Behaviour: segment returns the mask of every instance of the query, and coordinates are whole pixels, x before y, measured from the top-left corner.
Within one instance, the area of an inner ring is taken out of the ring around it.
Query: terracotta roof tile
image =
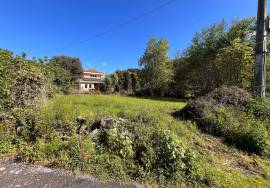
[[[97,73],[104,74],[93,69],[88,69],[90,70],[85,70],[82,72],[87,73]]]

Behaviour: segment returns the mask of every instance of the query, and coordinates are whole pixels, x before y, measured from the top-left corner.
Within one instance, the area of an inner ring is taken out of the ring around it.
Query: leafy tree
[[[221,49],[219,53],[217,55],[215,62],[218,67],[219,71],[217,73],[219,76],[218,81],[220,85],[235,86],[236,86],[247,89],[251,87],[253,72],[252,65],[253,67],[253,48],[249,47],[247,43],[243,42],[241,42],[241,38],[237,38],[231,42],[231,45],[225,48]]]
[[[172,84],[171,91],[173,96],[178,97],[185,97],[189,96],[192,92],[193,91],[193,87],[192,83],[190,83],[193,72],[192,66],[191,65],[188,61],[188,59],[181,56],[178,57],[177,57],[173,60],[174,74],[174,83]]]
[[[54,61],[50,61],[47,65],[48,72],[49,71],[52,75],[53,82],[59,89],[59,90],[66,94],[70,92],[69,91],[72,85],[71,76],[70,72],[63,68],[58,64]]]
[[[140,84],[139,78],[137,73],[136,72],[132,72],[134,73],[131,73],[131,85],[133,93],[136,93],[141,89]]]
[[[105,79],[105,86],[104,90],[108,92],[119,92],[127,94],[134,94],[140,90],[140,83],[138,75],[139,70],[137,69],[129,69],[123,71],[117,70],[114,74],[108,75],[107,76]]]
[[[106,76],[104,82],[104,86],[103,90],[106,92],[110,92],[108,93],[112,92],[112,89],[113,85],[111,76]]]
[[[210,91],[214,89],[219,85],[217,80],[218,78],[217,72],[217,68],[214,63],[217,54],[219,50],[229,45],[226,39],[226,25],[224,21],[220,23],[211,25],[209,28],[206,28],[200,33],[195,34],[194,38],[190,47],[186,50],[185,55],[189,63],[189,69],[192,71],[189,73],[189,82],[195,95],[200,94],[208,93]]]
[[[158,41],[156,38],[152,38],[148,43],[145,51],[143,56],[139,59],[139,64],[142,68],[141,73],[142,86],[144,90],[149,90],[152,95],[154,93],[163,95],[167,90],[169,85],[172,81],[172,78],[173,74],[171,66],[172,65],[170,60],[168,54],[169,47],[168,42],[166,39],[162,39]]]
[[[66,56],[61,55],[63,56],[58,56],[52,57],[51,61],[52,61],[59,65],[66,70],[69,71],[72,76],[78,75],[82,74],[82,64],[79,58]]]
[[[131,73],[129,71],[125,71],[123,74],[123,84],[124,88],[123,86],[124,90],[126,90],[127,92],[131,92],[132,90],[132,82]]]
[[[174,60],[175,72],[175,83],[172,88],[176,93],[177,96],[196,95],[203,95],[222,85],[235,85],[247,89],[249,89],[251,85],[253,75],[252,66],[254,59],[252,55],[254,50],[254,42],[255,22],[253,18],[233,21],[229,28],[223,20],[221,23],[211,25],[211,26],[202,30],[202,32],[195,34],[191,44],[180,58],[179,57]]]
[[[235,20],[233,21],[229,30],[227,34],[228,41],[232,41],[238,38],[240,38],[241,41],[244,41],[250,44],[251,45],[255,43],[256,22],[256,19],[254,18],[245,18],[247,19]]]

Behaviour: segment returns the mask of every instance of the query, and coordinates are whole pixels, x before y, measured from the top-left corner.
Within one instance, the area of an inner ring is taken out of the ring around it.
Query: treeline
[[[103,89],[102,87],[102,91],[109,93],[118,92],[122,94],[134,94],[140,91],[141,90],[140,85],[139,74],[140,70],[138,69],[130,69],[123,71],[119,71],[119,70],[112,74],[105,77],[105,83]]]
[[[252,90],[255,43],[255,31],[256,25],[254,17],[246,19],[237,20],[228,25],[223,21],[219,23],[211,25],[195,35],[189,47],[184,52],[180,53],[175,57],[171,59],[168,54],[169,46],[169,42],[165,39],[160,39],[152,38],[148,43],[144,53],[138,62],[140,69],[135,72],[138,86],[135,90],[131,90],[133,94],[181,97],[194,97],[203,95],[221,86],[236,86],[250,91]],[[121,86],[106,83],[105,90],[111,92],[113,91],[118,92],[115,86],[120,89],[122,93],[130,93],[130,87],[123,86],[130,82],[126,76],[120,76],[121,80],[125,81],[117,83]],[[116,77],[119,78],[119,70],[112,75],[109,75],[107,79],[112,80]],[[121,72],[131,72],[127,70]],[[269,80],[269,75],[267,79]]]

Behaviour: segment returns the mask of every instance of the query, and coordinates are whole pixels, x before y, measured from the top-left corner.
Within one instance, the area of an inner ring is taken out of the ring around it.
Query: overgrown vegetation
[[[240,149],[260,155],[270,157],[270,146],[269,127],[268,125],[270,116],[266,115],[270,112],[268,107],[264,106],[266,102],[251,100],[250,94],[241,89],[235,87],[229,88],[223,87],[218,89],[217,89],[207,95],[189,103],[186,107],[179,112],[179,117],[192,120],[196,122],[200,129],[210,134],[224,138],[224,141],[235,146]]]
[[[134,180],[138,182],[167,187],[195,186],[200,187],[236,187],[240,185],[245,187],[268,186],[269,161],[256,156],[249,155],[228,147],[217,140],[203,136],[191,122],[180,121],[171,116],[171,112],[185,104],[177,100],[169,101],[161,98],[147,99],[136,98],[113,95],[71,95],[57,97],[43,104],[35,116],[34,124],[35,140],[29,140],[29,134],[22,134],[18,137],[14,138],[12,130],[2,142],[1,153],[16,153],[16,159],[21,162],[62,168],[76,172],[81,172],[94,175],[101,179],[108,180],[129,181]],[[84,130],[78,131],[80,127],[76,119],[78,116],[85,117]],[[242,104],[243,100],[237,100],[237,104]],[[230,159],[230,163],[225,162]]]

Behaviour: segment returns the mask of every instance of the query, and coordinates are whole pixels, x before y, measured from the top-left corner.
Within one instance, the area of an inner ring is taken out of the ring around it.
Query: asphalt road
[[[39,166],[27,166],[14,163],[7,161],[0,161],[0,188],[136,188],[143,187],[138,185],[130,183],[131,184],[124,184],[112,182],[101,182],[94,178],[90,176],[74,175],[64,171],[52,169],[47,168]]]

